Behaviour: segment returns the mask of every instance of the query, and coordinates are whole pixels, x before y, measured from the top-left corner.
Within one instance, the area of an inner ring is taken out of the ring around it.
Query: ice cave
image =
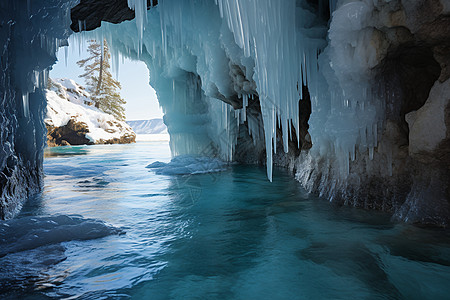
[[[42,189],[44,182],[43,164],[46,130],[43,124],[46,104],[44,89],[59,48],[81,44],[81,39],[107,40],[112,56],[112,68],[120,73],[120,62],[123,57],[144,62],[150,71],[149,82],[156,91],[170,137],[171,157],[190,155],[212,158],[209,163],[221,169],[223,162],[264,166],[267,187],[277,180],[276,168],[284,168],[307,193],[323,198],[335,206],[387,213],[391,222],[446,228],[450,220],[450,0],[440,0],[107,0],[1,0],[0,5],[0,32],[1,50],[0,99],[1,150],[0,163],[0,219],[13,221],[27,200]],[[81,226],[77,218],[71,226]],[[110,228],[97,229],[106,233]],[[241,299],[251,299],[242,294]]]
[[[107,38],[111,45],[116,66],[121,55],[144,61],[151,72],[150,81],[157,91],[171,137],[172,154],[203,153],[231,161],[264,163],[267,167],[267,177],[271,181],[273,164],[290,168],[297,179],[311,192],[317,192],[333,201],[359,207],[391,211],[398,220],[446,225],[449,215],[449,172],[448,123],[449,73],[447,67],[449,56],[449,4],[447,0],[410,2],[394,1],[251,1],[128,1],[74,1],[2,1],[2,16],[2,150],[1,217],[10,218],[19,210],[24,198],[40,188],[43,142],[42,109],[42,86],[55,59],[55,50],[66,45],[72,32]],[[123,22],[136,17],[135,22]]]

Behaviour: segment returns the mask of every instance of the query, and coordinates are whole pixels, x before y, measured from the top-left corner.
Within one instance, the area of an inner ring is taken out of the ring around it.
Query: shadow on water
[[[43,200],[43,192],[39,192],[29,197],[25,203],[24,204],[20,212],[20,214],[16,217],[18,218],[30,216],[41,215],[45,214],[45,204]]]
[[[61,146],[57,147],[46,147],[44,151],[44,158],[57,157],[72,156],[85,155],[89,154],[89,150],[84,146]]]

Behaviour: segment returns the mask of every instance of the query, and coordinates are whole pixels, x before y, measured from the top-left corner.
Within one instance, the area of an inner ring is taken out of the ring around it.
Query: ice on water
[[[54,216],[35,216],[23,217],[6,221],[0,221],[0,293],[5,293],[20,289],[25,289],[31,287],[38,288],[40,285],[39,281],[47,282],[46,287],[50,285],[51,280],[48,278],[44,278],[46,269],[66,259],[64,242],[91,240],[117,234],[124,234],[122,230],[95,219],[87,219],[77,215],[56,215]]]
[[[80,216],[74,215],[60,215],[58,216],[50,216],[26,217],[4,221],[0,221],[0,257],[13,253],[35,249],[44,246],[51,245],[74,240],[86,240],[99,238],[114,234],[118,234],[123,233],[121,229],[110,226],[101,221],[93,219],[86,219]]]
[[[224,171],[227,169],[228,164],[220,159],[207,157],[188,155],[182,155],[173,158],[169,163],[166,163],[157,161],[150,164],[145,168],[153,169],[155,173],[161,175],[192,175],[199,174],[214,173]]]

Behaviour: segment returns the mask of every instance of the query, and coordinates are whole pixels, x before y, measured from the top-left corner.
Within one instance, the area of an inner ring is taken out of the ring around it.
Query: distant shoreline
[[[170,137],[169,134],[136,134],[136,142],[147,142],[166,141],[170,141]]]

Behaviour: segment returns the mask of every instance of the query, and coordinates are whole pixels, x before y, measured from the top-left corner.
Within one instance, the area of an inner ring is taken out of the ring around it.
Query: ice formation
[[[4,221],[0,221],[0,291],[5,294],[22,289],[34,289],[38,286],[43,276],[48,276],[44,271],[67,258],[65,254],[67,242],[96,239],[111,235],[124,234],[123,230],[104,223],[103,221],[92,219],[86,219],[76,215],[57,215],[53,216],[30,216]]]
[[[395,173],[391,143],[395,143],[395,133],[400,130],[402,120],[387,124],[387,112],[392,106],[401,111],[402,94],[399,87],[375,77],[386,71],[380,70],[390,48],[400,47],[402,43],[413,45],[428,37],[414,35],[422,23],[421,9],[414,1],[324,0],[317,1],[299,0],[272,1],[268,0],[159,0],[157,6],[148,9],[146,0],[127,0],[128,7],[135,11],[136,19],[118,24],[103,23],[99,29],[73,36],[72,42],[80,44],[84,38],[108,39],[113,61],[113,69],[118,71],[120,58],[125,56],[145,62],[150,72],[150,83],[155,89],[165,115],[164,119],[171,137],[170,146],[174,156],[186,154],[215,157],[230,162],[243,155],[242,151],[265,153],[268,179],[272,178],[272,162],[286,152],[296,151],[297,178],[312,190],[329,191],[339,189],[344,193],[348,190],[344,182],[360,182],[361,173],[389,180],[386,176]],[[3,22],[2,26],[11,30],[0,37],[8,54],[1,64],[9,70],[13,64],[19,72],[10,71],[0,79],[8,84],[15,75],[15,85],[5,88],[18,103],[9,114],[22,117],[21,126],[30,132],[38,127],[43,108],[36,108],[41,83],[45,81],[45,67],[53,62],[56,48],[66,44],[67,31],[50,31],[54,28],[68,29],[67,11],[75,2],[38,1],[28,6],[25,1],[1,3],[1,19],[8,19],[4,12],[18,14],[17,20],[35,21],[35,31],[13,31],[14,22]],[[448,15],[448,5],[442,0],[435,3],[424,1],[423,9]],[[13,35],[25,37],[26,49],[19,42],[19,54],[11,54]],[[16,145],[2,136],[3,150],[9,154]],[[28,49],[45,49],[48,55],[37,59]],[[46,20],[45,11],[54,11],[62,12],[56,20]],[[445,32],[430,42],[444,45]],[[303,107],[310,104],[311,116],[300,115]],[[36,59],[31,62],[9,62],[17,57]],[[397,158],[405,163],[406,159],[399,144]],[[78,20],[79,30],[86,30],[86,20]],[[302,149],[301,139],[312,145],[312,149]],[[24,148],[19,151],[27,157],[33,156]],[[380,145],[383,134],[392,135]],[[39,166],[39,158],[33,159],[31,164]],[[45,8],[42,12],[35,9],[40,4]],[[439,57],[430,52],[431,61]],[[42,140],[36,142],[39,153]],[[402,27],[408,28],[409,33],[401,32]],[[306,136],[302,122],[307,122]],[[394,117],[398,119],[405,117],[399,113]],[[28,126],[30,118],[36,124]]]
[[[277,127],[281,127],[284,152],[288,152],[288,143],[294,131],[299,142],[299,100],[303,98],[301,86],[307,86],[313,106],[310,121],[313,153],[334,153],[343,177],[349,173],[349,161],[355,158],[356,152],[372,154],[377,142],[377,133],[382,125],[379,119],[382,108],[373,103],[379,103],[373,98],[372,87],[368,71],[376,59],[373,49],[370,44],[371,35],[363,30],[372,6],[361,1],[354,1],[339,7],[333,14],[332,24],[334,29],[329,32],[330,44],[327,48],[327,20],[321,16],[325,10],[336,7],[335,1],[319,1],[319,7],[313,7],[306,1],[268,1],[237,0],[193,1],[163,0],[145,16],[136,8],[136,19],[128,24],[113,25],[104,23],[94,36],[102,34],[108,38],[115,55],[124,55],[145,61],[150,69],[150,82],[157,92],[172,139],[171,143],[173,154],[180,154],[204,152],[219,155],[222,159],[232,160],[239,131],[239,125],[245,123],[253,139],[265,142],[268,178],[272,178],[272,155],[277,149]],[[247,117],[246,108],[256,95],[260,101],[262,121]],[[137,7],[133,0],[129,7]],[[133,31],[133,21],[138,26]]]
[[[57,216],[37,217],[26,217],[5,221],[0,221],[0,245],[2,246],[0,252],[0,258],[8,254],[35,249],[43,246],[76,240],[87,240],[99,238],[115,234],[120,234],[124,233],[121,229],[108,225],[101,221],[93,219],[85,219],[77,215],[61,215]]]
[[[168,163],[161,162],[157,161],[150,164],[146,167],[152,170],[157,174],[168,175],[192,175],[199,174],[214,173],[224,171],[227,169],[227,163],[219,159],[215,158],[205,157],[201,156],[183,155],[175,157]]]

